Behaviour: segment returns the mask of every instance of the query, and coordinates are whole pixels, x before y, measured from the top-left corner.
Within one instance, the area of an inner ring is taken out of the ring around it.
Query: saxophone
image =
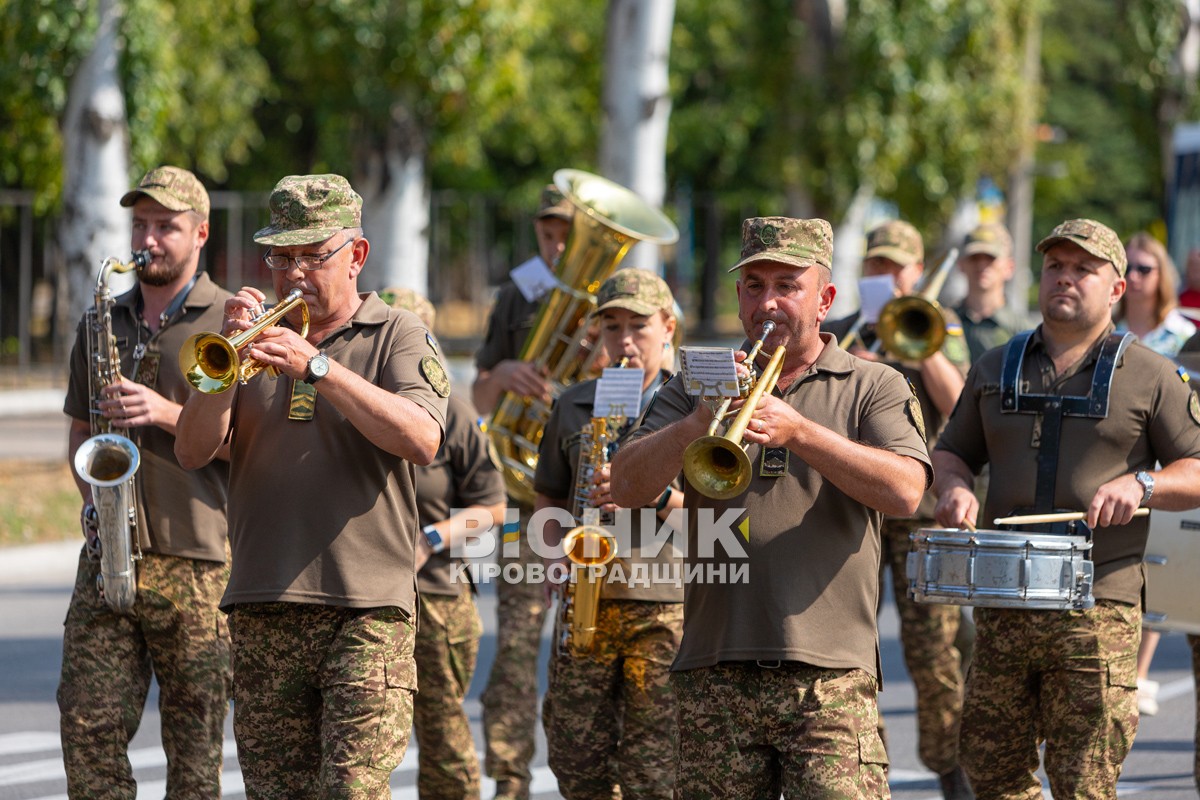
[[[617,539],[603,526],[612,524],[612,515],[591,506],[589,496],[597,469],[609,460],[609,418],[595,417],[580,430],[580,456],[576,471],[572,513],[581,524],[565,534],[562,544],[567,557],[572,563],[573,580],[560,605],[560,632],[559,652],[579,657],[591,652],[596,629],[600,595],[607,566],[617,555]]]
[[[136,251],[127,264],[113,258],[104,259],[94,291],[94,305],[85,314],[88,357],[91,436],[75,452],[74,466],[78,476],[92,487],[92,502],[85,507],[81,521],[90,557],[101,561],[97,587],[101,597],[114,612],[124,614],[131,612],[136,596],[136,574],[134,562],[142,557],[136,534],[137,516],[134,476],[140,464],[140,451],[131,439],[113,431],[111,421],[98,409],[104,388],[120,380],[120,356],[112,330],[111,311],[114,299],[108,284],[110,275],[143,268],[151,260],[150,252]]]

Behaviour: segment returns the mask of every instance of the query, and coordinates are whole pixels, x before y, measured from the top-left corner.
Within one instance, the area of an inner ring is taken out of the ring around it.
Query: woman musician
[[[652,519],[656,528],[672,509],[682,507],[682,493],[669,487],[656,501],[653,515],[631,510],[629,552],[618,552],[603,576],[587,643],[571,639],[579,628],[560,617],[555,640],[567,642],[552,658],[543,715],[551,768],[559,780],[559,790],[566,799],[612,795],[614,779],[626,796],[671,798],[674,784],[676,733],[674,700],[668,676],[682,633],[681,557],[669,538],[664,541],[646,528]],[[580,447],[597,430],[617,444],[670,375],[667,357],[676,325],[673,296],[662,278],[640,269],[622,269],[601,285],[593,318],[599,320],[602,340],[613,361],[628,358],[626,369],[642,371],[640,403],[604,424],[607,411],[594,407],[599,379],[579,383],[565,390],[554,406],[542,439],[534,484],[537,493],[536,510],[554,507],[572,510],[572,498],[580,494],[594,510],[620,513],[609,495],[609,467],[604,445]],[[553,520],[540,532],[548,546],[558,546],[566,532]],[[566,584],[560,602],[570,603],[571,584]],[[582,604],[577,602],[571,613],[582,614]]]

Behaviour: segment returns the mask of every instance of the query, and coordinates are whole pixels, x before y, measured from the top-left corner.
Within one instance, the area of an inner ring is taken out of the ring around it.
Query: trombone
[[[229,338],[211,332],[195,334],[184,343],[179,353],[179,363],[185,377],[192,386],[203,393],[214,394],[226,391],[236,382],[244,383],[267,366],[256,359],[240,357],[238,351],[253,341],[266,329],[275,325],[294,308],[299,307],[302,317],[302,324],[298,332],[301,337],[307,336],[309,324],[309,312],[300,289],[294,289],[277,305],[253,318],[251,327]],[[272,368],[270,372],[273,378],[277,372]]]
[[[946,320],[937,299],[951,268],[957,261],[959,250],[952,247],[939,267],[915,293],[890,300],[882,307],[876,327],[876,341],[869,351],[875,353],[882,350],[904,360],[921,362],[941,349],[946,333]],[[849,349],[856,339],[861,340],[860,332],[865,318],[860,314],[859,319],[839,343],[842,349]]]
[[[707,434],[689,444],[683,454],[683,470],[689,482],[700,493],[712,499],[725,500],[738,496],[748,488],[752,475],[752,466],[741,440],[751,417],[761,397],[773,390],[782,370],[785,348],[779,345],[760,375],[754,379],[745,402],[724,435],[716,435],[717,430],[727,415],[732,398],[725,398],[715,412]],[[769,334],[776,328],[775,323],[766,320],[763,325],[762,333],[743,363],[752,364]]]

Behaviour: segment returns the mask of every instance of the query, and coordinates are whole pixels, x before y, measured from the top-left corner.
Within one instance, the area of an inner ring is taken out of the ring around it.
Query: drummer
[[[1074,612],[977,607],[975,656],[966,688],[960,750],[960,759],[979,797],[1040,797],[1038,740],[1046,740],[1045,767],[1054,797],[1116,796],[1116,782],[1137,728],[1136,658],[1140,633],[1143,555],[1149,520],[1132,515],[1139,506],[1177,511],[1200,506],[1200,402],[1175,364],[1114,331],[1110,309],[1125,293],[1126,256],[1114,231],[1090,219],[1060,223],[1036,248],[1044,257],[1039,296],[1043,324],[984,354],[969,374],[964,391],[933,454],[938,523],[958,528],[968,521],[984,527],[997,516],[1070,510],[1086,513],[1086,528],[1094,531],[1094,608]],[[989,462],[993,473],[982,515],[972,488],[974,476]],[[1079,522],[1025,526],[1044,533],[1086,533]]]

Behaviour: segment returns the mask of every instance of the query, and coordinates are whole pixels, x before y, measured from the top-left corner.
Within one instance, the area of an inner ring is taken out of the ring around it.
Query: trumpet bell
[[[881,311],[877,329],[877,334],[887,352],[904,360],[921,361],[939,351],[945,339],[946,327],[945,318],[938,303],[916,295],[911,295],[888,302]]]
[[[186,379],[195,388],[201,392],[210,394],[224,392],[240,377],[240,357],[228,340],[216,333],[199,333],[189,338],[181,347],[179,355],[179,363]]]
[[[688,482],[705,496],[716,500],[728,500],[745,492],[749,485],[752,473],[752,466],[748,455],[739,444],[724,436],[709,435],[694,440],[685,450],[683,458],[683,469]]]

